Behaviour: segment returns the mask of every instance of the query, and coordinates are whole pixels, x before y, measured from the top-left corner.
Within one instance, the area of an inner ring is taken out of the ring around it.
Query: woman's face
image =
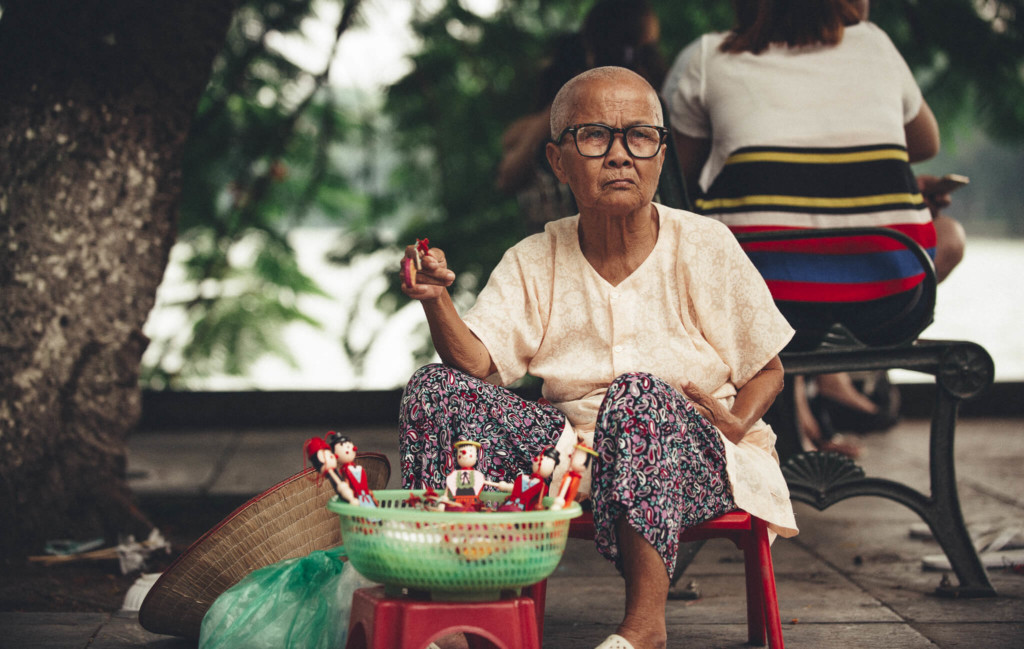
[[[570,185],[582,216],[592,213],[627,214],[648,205],[655,194],[665,154],[665,146],[653,158],[643,159],[633,157],[625,148],[621,134],[616,134],[611,148],[605,156],[598,158],[583,157],[579,154],[571,134],[566,134],[562,141],[548,146],[549,161],[559,180]],[[630,75],[612,79],[596,79],[581,85],[577,92],[575,105],[569,125],[585,123],[600,123],[619,128],[642,124],[659,125],[657,98],[646,84]]]

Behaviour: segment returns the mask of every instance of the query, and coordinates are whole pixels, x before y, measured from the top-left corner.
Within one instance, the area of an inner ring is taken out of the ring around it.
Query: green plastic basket
[[[343,542],[352,565],[366,578],[384,585],[389,592],[395,593],[404,588],[429,592],[431,599],[438,601],[465,601],[498,599],[502,591],[519,589],[547,578],[559,563],[567,541],[570,520],[582,514],[576,502],[564,509],[521,512],[435,512],[412,506],[407,501],[411,495],[422,496],[423,491],[379,490],[374,492],[379,508],[353,506],[334,497],[326,504],[329,510],[339,515]],[[503,501],[508,494],[484,492],[480,497],[486,501]]]

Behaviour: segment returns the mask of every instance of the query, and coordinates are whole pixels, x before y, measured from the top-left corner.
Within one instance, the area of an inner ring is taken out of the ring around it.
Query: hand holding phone
[[[957,174],[947,174],[941,177],[926,175],[917,176],[918,185],[925,203],[934,218],[939,214],[942,209],[951,205],[950,193],[955,190],[969,183],[969,177]]]
[[[955,190],[968,184],[970,179],[966,176],[958,174],[947,174],[938,178],[930,176],[920,176],[922,194],[929,196],[948,194]]]

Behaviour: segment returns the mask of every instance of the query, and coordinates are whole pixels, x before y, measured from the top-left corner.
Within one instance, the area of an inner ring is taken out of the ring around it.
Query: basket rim
[[[583,514],[579,503],[574,502],[559,510],[544,509],[519,512],[451,512],[431,511],[420,508],[400,508],[390,507],[370,508],[353,505],[342,501],[335,494],[327,501],[327,509],[341,516],[403,521],[420,521],[433,520],[437,522],[491,523],[500,524],[533,523],[554,522],[573,519]],[[427,490],[406,490],[376,490],[372,493],[377,501],[404,501],[412,495],[421,497]],[[481,499],[493,502],[504,500],[508,495],[501,492],[482,492]],[[547,496],[543,501],[545,506],[550,505],[554,499]]]

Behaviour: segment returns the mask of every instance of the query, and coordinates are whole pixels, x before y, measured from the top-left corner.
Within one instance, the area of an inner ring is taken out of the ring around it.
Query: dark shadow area
[[[233,427],[259,426],[264,427],[284,426],[295,427],[334,425],[342,421],[347,426],[390,424],[396,422],[402,390],[389,390],[344,392],[340,391],[249,391],[227,392],[143,391],[143,415],[138,427],[139,431],[188,428]],[[962,403],[960,413],[961,417],[1011,417],[1024,416],[1024,382],[1001,382],[993,385],[980,395]],[[899,384],[902,401],[902,416],[909,418],[929,418],[934,404],[935,384]],[[539,386],[530,386],[513,390],[525,398],[536,399],[540,397]]]

